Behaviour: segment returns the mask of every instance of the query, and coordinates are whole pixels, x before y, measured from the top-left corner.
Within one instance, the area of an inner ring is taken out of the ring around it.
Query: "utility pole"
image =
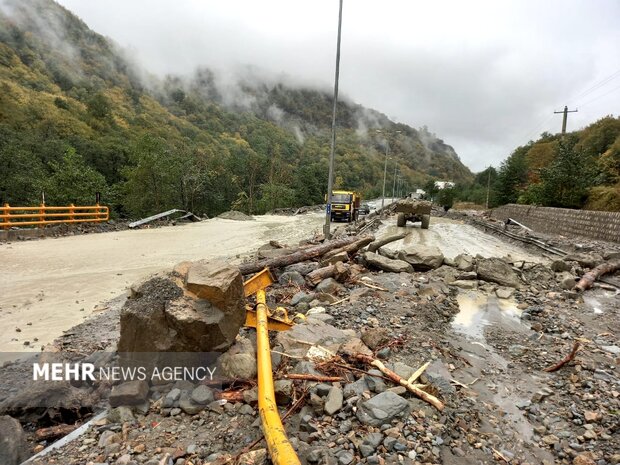
[[[334,172],[335,143],[336,141],[336,120],[338,93],[339,73],[340,55],[341,33],[342,16],[343,0],[339,0],[339,15],[338,24],[337,45],[334,90],[332,120],[332,133],[330,155],[329,163],[328,186],[326,211],[326,215],[324,229],[324,235],[326,240],[330,239],[331,233],[330,229],[331,225],[331,213],[332,195]]]
[[[562,113],[563,115],[562,130],[562,134],[563,136],[566,132],[567,120],[568,113],[577,112],[578,112],[578,109],[572,110],[569,111],[567,106],[565,106],[563,111],[554,111],[554,114],[558,114]]]

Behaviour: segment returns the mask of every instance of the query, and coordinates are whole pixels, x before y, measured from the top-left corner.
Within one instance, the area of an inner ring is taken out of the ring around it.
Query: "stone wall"
[[[492,217],[503,220],[511,218],[527,226],[532,229],[543,233],[558,234],[568,237],[581,237],[616,242],[620,242],[620,212],[607,212],[531,206],[524,205],[508,204],[493,210]]]

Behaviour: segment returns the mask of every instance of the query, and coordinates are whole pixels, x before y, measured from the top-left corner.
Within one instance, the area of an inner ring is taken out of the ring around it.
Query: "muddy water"
[[[460,311],[455,317],[452,322],[453,328],[457,331],[477,339],[484,339],[484,330],[486,326],[493,325],[499,325],[517,331],[524,331],[525,327],[521,324],[520,319],[522,311],[516,307],[514,300],[502,299],[479,292],[475,291],[463,291],[457,297]]]
[[[498,426],[505,434],[505,449],[512,452],[520,451],[534,463],[540,463],[544,460],[554,461],[548,451],[539,448],[531,441],[534,433],[533,427],[521,409],[535,393],[545,386],[544,378],[516,366],[503,357],[485,338],[485,329],[491,326],[512,332],[522,333],[524,339],[533,334],[529,327],[521,323],[520,317],[521,313],[513,300],[503,300],[478,291],[461,291],[457,297],[460,310],[452,322],[452,327],[455,333],[453,343],[468,364],[452,372],[449,376],[468,386],[469,395],[490,409],[488,414],[494,418],[483,420]],[[430,374],[434,372],[445,377],[446,368],[439,362],[435,362],[429,369]]]
[[[516,260],[521,260],[535,262],[540,262],[545,260],[539,256],[531,254],[519,247],[511,244],[491,235],[485,233],[467,224],[445,218],[432,217],[429,229],[425,230],[420,228],[420,223],[409,223],[404,227],[396,227],[394,218],[387,219],[388,224],[379,229],[376,235],[379,238],[406,231],[411,233],[402,240],[390,244],[384,247],[391,250],[399,250],[403,245],[418,244],[438,247],[446,257],[453,258],[460,254],[468,254],[474,256],[479,254],[485,257],[503,257],[510,256]]]
[[[4,244],[0,244],[0,262],[2,269],[0,280],[0,323],[4,329],[0,334],[0,352],[15,352],[39,349],[94,312],[103,310],[98,305],[124,292],[131,284],[152,274],[170,268],[180,261],[222,257],[233,257],[250,252],[271,239],[293,245],[320,229],[324,217],[321,213],[289,217],[283,216],[258,216],[255,221],[239,221],[216,219],[179,226],[125,231]],[[25,346],[24,341],[29,341],[31,346]]]

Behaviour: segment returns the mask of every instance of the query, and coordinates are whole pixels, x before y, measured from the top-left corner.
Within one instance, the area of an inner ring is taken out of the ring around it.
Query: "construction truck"
[[[427,201],[408,198],[405,199],[402,199],[397,202],[394,208],[394,212],[397,213],[397,226],[402,227],[406,226],[407,221],[416,222],[421,222],[421,229],[428,229],[430,224],[431,210],[431,202]]]
[[[336,190],[332,191],[331,216],[331,221],[344,221],[351,222],[357,220],[360,212],[361,197],[359,193],[353,191]]]

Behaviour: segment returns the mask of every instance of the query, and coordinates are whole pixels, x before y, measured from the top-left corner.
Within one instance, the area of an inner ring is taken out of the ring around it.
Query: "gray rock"
[[[135,419],[132,412],[130,408],[125,406],[121,406],[110,410],[107,415],[107,420],[111,423],[118,423],[120,424],[128,422],[133,422]]]
[[[556,260],[551,263],[550,267],[552,271],[556,272],[560,272],[571,271],[571,267],[570,264],[563,260]]]
[[[26,436],[19,421],[9,416],[0,416],[0,463],[4,465],[17,465],[21,463],[30,456],[28,444],[26,440]]]
[[[365,391],[369,391],[369,388],[364,378],[360,378],[360,379],[352,383],[345,385],[343,391],[344,397],[348,399],[354,396],[361,396]]]
[[[575,276],[571,273],[567,271],[563,271],[556,275],[556,279],[562,288],[566,290],[572,290],[576,284],[577,280]]]
[[[413,272],[413,267],[408,263],[402,260],[396,260],[385,257],[376,253],[370,252],[365,252],[363,255],[364,260],[371,266],[388,272],[398,273],[403,272]]]
[[[410,409],[409,403],[402,397],[390,391],[385,391],[366,401],[362,401],[358,402],[356,415],[359,421],[365,424],[377,427],[389,422],[393,419],[399,417],[404,417],[409,413]]]
[[[296,305],[303,302],[311,302],[315,297],[314,293],[310,294],[306,293],[307,292],[300,291],[295,294],[291,299],[291,305],[295,306]]]
[[[232,379],[254,379],[257,374],[257,365],[255,349],[251,341],[246,338],[239,338],[231,348],[225,353],[221,355],[218,361],[218,370],[224,377]]]
[[[474,259],[471,255],[465,254],[458,254],[454,259],[454,264],[457,269],[466,272],[472,271],[474,268]]]
[[[245,415],[253,415],[255,414],[255,410],[249,405],[245,404],[239,408],[239,413]]]
[[[427,246],[419,244],[406,246],[406,247],[398,251],[398,258],[410,264],[416,270],[426,271],[426,270],[439,268],[443,264],[444,256],[440,249],[434,246]]]
[[[387,343],[390,341],[389,332],[386,328],[363,328],[361,339],[370,349],[374,350]]]
[[[508,263],[499,258],[491,257],[493,258],[477,258],[477,268],[478,278],[485,281],[492,282],[508,287],[516,288],[520,286],[520,281],[516,274]]]
[[[497,297],[501,299],[509,299],[514,293],[514,289],[512,288],[507,288],[501,287],[503,288],[498,288],[495,292]]]
[[[182,393],[182,394],[179,400],[179,408],[189,415],[196,415],[205,408],[205,405],[195,404],[191,399],[189,393]]]
[[[319,283],[316,287],[316,290],[319,292],[334,294],[339,292],[343,290],[343,286],[339,283],[333,278],[326,278]]]
[[[343,394],[343,390],[337,386],[333,386],[330,390],[327,397],[324,407],[325,413],[328,415],[332,415],[338,411],[342,408],[344,399]]]
[[[604,346],[601,346],[601,349],[605,351],[614,355],[620,355],[620,347],[615,345],[608,345]]]
[[[315,262],[301,262],[303,263],[298,263],[287,266],[284,270],[285,272],[294,271],[299,273],[304,276],[315,270],[319,268],[319,263]]]
[[[140,404],[146,401],[148,395],[149,389],[148,383],[146,381],[134,380],[135,381],[130,381],[114,386],[111,391],[108,400],[112,407],[117,407],[123,405],[135,405]]]
[[[478,288],[477,287],[477,283],[476,281],[468,280],[456,280],[451,283],[451,284],[461,289],[469,290]]]
[[[276,398],[277,403],[281,405],[286,405],[290,403],[293,397],[294,393],[294,384],[292,380],[276,380],[274,383],[274,391]]]
[[[200,385],[193,390],[191,394],[191,400],[197,404],[203,405],[208,404],[214,400],[214,395],[212,390],[208,387],[204,385]]]
[[[279,283],[283,285],[296,284],[300,286],[305,286],[305,280],[303,276],[299,272],[295,271],[289,271],[281,274],[278,280]]]

